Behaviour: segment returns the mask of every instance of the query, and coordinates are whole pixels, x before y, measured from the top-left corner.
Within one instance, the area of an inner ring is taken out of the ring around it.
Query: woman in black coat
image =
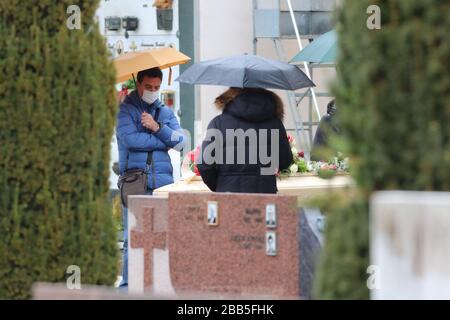
[[[287,137],[286,131],[282,122],[284,114],[282,100],[274,93],[265,89],[231,88],[215,99],[215,103],[218,108],[223,110],[222,114],[214,118],[208,126],[208,132],[213,129],[222,134],[223,140],[206,138],[202,145],[202,159],[197,166],[204,182],[212,191],[221,192],[270,193],[277,193],[276,176],[277,169],[281,171],[288,168],[293,160],[291,149]],[[246,138],[240,140],[227,134],[227,129],[232,131],[238,129],[242,132],[255,132],[254,136],[257,141]],[[234,161],[227,161],[227,152],[234,151]],[[278,141],[271,141],[271,134],[278,130]],[[211,151],[213,161],[205,161],[207,152]],[[276,161],[269,163],[260,157],[269,157]],[[272,154],[272,148],[276,153],[275,142],[279,146],[277,154]],[[238,161],[239,152],[246,157]],[[274,164],[278,164],[274,170]]]

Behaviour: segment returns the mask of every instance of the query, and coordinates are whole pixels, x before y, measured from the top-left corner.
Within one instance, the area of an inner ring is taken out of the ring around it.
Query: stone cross
[[[152,206],[146,205],[135,207],[132,214],[133,214],[136,220],[136,226],[131,228],[130,229],[130,241],[129,243],[130,249],[143,249],[144,253],[144,288],[148,288],[152,286],[154,281],[153,276],[153,249],[165,249],[167,244],[166,241],[166,234],[165,229],[160,220],[158,225],[158,221],[156,211],[160,209],[157,203]]]
[[[144,248],[144,266],[145,276],[144,285],[147,286],[151,285],[153,281],[152,277],[153,273],[152,267],[153,261],[152,262],[153,250],[154,248],[163,249],[166,247],[166,232],[154,232],[153,227],[153,219],[154,215],[153,208],[148,208],[144,208],[143,221],[143,230],[141,231],[132,230],[130,235],[131,237],[130,246],[133,248]]]

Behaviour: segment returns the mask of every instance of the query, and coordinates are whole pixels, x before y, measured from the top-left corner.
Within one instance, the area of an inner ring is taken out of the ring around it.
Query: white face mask
[[[153,92],[148,90],[144,90],[142,98],[142,100],[151,105],[152,104],[159,98],[159,91],[155,91]]]

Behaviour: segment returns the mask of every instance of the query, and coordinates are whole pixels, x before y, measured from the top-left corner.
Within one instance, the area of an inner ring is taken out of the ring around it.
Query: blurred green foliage
[[[336,115],[341,133],[338,149],[351,159],[352,175],[357,185],[359,197],[348,199],[336,206],[324,205],[328,218],[325,244],[315,285],[315,298],[334,299],[365,299],[370,296],[366,284],[368,276],[366,272],[369,262],[369,223],[368,202],[372,193],[378,190],[391,190],[450,191],[450,3],[439,0],[346,0],[337,15],[340,53],[338,59],[336,84],[334,90],[339,111]],[[365,12],[370,5],[378,5],[381,10],[381,30],[370,30],[365,26],[369,15]]]
[[[109,169],[110,147],[117,105],[115,99],[115,72],[103,39],[99,32],[93,17],[99,1],[52,1],[48,0],[32,1],[2,0],[0,4],[0,298],[29,298],[31,285],[36,282],[66,282],[68,265],[78,265],[81,269],[81,282],[87,284],[113,284],[117,274],[117,252],[116,237],[109,194]],[[82,26],[81,30],[69,30],[66,25],[68,5],[80,5]]]

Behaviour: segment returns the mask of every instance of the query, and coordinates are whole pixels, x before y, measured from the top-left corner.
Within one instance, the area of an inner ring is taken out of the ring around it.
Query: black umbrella
[[[281,62],[249,54],[240,55],[222,58],[197,63],[191,66],[176,79],[176,81],[192,84],[219,85],[224,86],[244,88],[262,88],[271,89],[294,90],[302,88],[315,86],[313,82],[296,66]]]

